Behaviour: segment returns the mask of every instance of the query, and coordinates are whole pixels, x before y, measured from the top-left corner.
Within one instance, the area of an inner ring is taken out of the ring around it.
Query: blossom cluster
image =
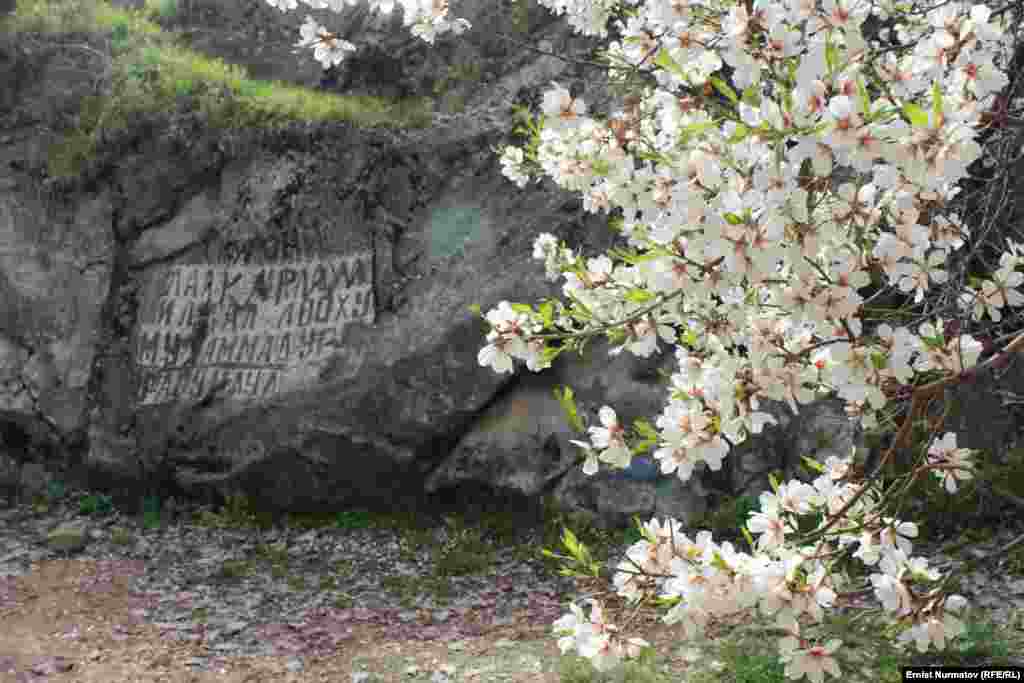
[[[470,23],[464,19],[450,17],[447,0],[368,0],[371,11],[389,15],[397,5],[403,9],[403,24],[414,35],[430,44],[434,43],[438,35],[450,32],[458,36],[471,27]],[[314,49],[314,58],[326,67],[339,64],[346,58],[347,53],[355,51],[356,46],[320,25],[308,14],[300,30],[302,38],[295,46]],[[342,12],[346,5],[357,5],[363,0],[301,0],[312,9],[330,9],[337,13]],[[268,4],[283,12],[298,8],[298,0],[267,0]]]
[[[983,346],[970,336],[946,334],[944,320],[923,323],[916,331],[881,324],[869,339],[862,335],[860,291],[878,276],[920,301],[931,284],[945,282],[944,262],[968,237],[957,217],[933,216],[982,152],[974,138],[980,104],[1007,84],[1005,76],[991,67],[1001,39],[986,7],[949,3],[928,14],[915,37],[905,25],[900,40],[917,43],[914,52],[897,60],[890,52],[875,75],[865,68],[866,43],[859,28],[869,9],[866,3],[825,2],[823,10],[806,3],[734,5],[720,16],[719,27],[731,43],[722,52],[743,99],[719,80],[713,85],[734,103],[739,118],[723,118],[720,130],[692,96],[670,94],[706,84],[723,63],[709,47],[717,38],[699,29],[709,4],[650,2],[619,28],[632,41],[612,45],[612,53],[640,68],[658,68],[659,86],[607,124],[586,116],[587,105],[556,84],[543,101],[544,126],[532,162],[564,188],[581,192],[591,212],[624,209],[623,231],[637,251],[615,264],[608,257],[580,260],[544,234],[534,250],[550,274],[562,270],[574,309],[558,308],[559,320],[581,318],[594,329],[625,319],[626,343],[614,349],[648,357],[663,342],[679,344],[670,402],[658,420],[661,470],[687,480],[700,461],[717,470],[729,448],[775,419],[758,409],[761,399],[785,400],[794,412],[821,392],[836,392],[867,428],[878,425],[875,413],[886,405],[885,385],[905,385],[919,372],[961,373],[976,362]],[[788,509],[766,499],[748,526],[761,535],[756,558],[705,542],[695,561],[676,558],[644,570],[677,577],[662,589],[681,602],[665,619],[683,620],[688,633],[714,616],[752,606],[735,600],[758,593],[735,586],[737,580],[765,588],[767,571],[779,580],[760,602],[791,638],[779,645],[795,676],[837,672],[828,655],[836,644],[810,645],[798,638],[797,617],[829,604],[826,566],[811,559],[832,550],[825,544],[803,549],[786,547],[783,513],[806,514],[823,505],[837,528],[872,528],[856,505],[835,521],[850,493],[823,476],[812,486],[791,481],[787,496],[806,498]],[[954,615],[963,599],[918,601],[907,583],[934,579],[922,558],[910,558],[908,544],[885,544],[886,533],[876,529],[856,537],[839,535],[837,548],[860,544],[854,556],[883,570],[871,578],[880,599],[911,627],[901,636],[924,648],[959,631]],[[962,301],[975,320],[1021,302],[1018,246],[1012,244],[993,280],[964,293]],[[585,450],[584,472],[593,473],[599,460],[623,467],[631,459],[623,428],[606,405],[590,442],[574,442]],[[951,492],[969,473],[968,452],[949,434],[929,451],[929,464]],[[528,177],[527,156],[507,148],[502,160],[507,175],[521,186]],[[821,189],[805,179],[815,174],[827,179],[839,167],[853,168],[859,180]],[[500,348],[482,350],[480,362],[499,369]],[[540,315],[526,315],[517,329],[542,328]],[[801,53],[797,36],[825,35]],[[675,338],[675,329],[703,329],[703,337]],[[909,104],[931,90],[931,111]],[[781,95],[763,83],[768,75],[787,89]],[[637,598],[637,582],[629,580],[624,594]]]
[[[896,3],[861,0],[753,0],[646,0],[617,20],[622,40],[608,46],[611,60],[653,74],[656,81],[606,122],[588,116],[587,104],[557,84],[544,96],[542,125],[531,149],[505,148],[501,158],[504,174],[522,187],[538,169],[566,189],[580,192],[589,212],[624,211],[621,227],[632,251],[583,260],[549,234],[538,238],[534,253],[551,279],[564,275],[563,292],[571,304],[546,302],[538,308],[504,302],[485,316],[491,329],[477,360],[499,372],[512,372],[514,359],[540,371],[565,347],[547,346],[548,338],[572,339],[607,331],[616,352],[648,357],[664,344],[676,346],[680,369],[672,376],[669,402],[651,430],[662,472],[687,480],[701,463],[716,470],[730,449],[775,420],[760,408],[763,400],[785,401],[794,413],[821,392],[835,392],[866,428],[876,426],[890,386],[908,386],[918,373],[960,374],[977,362],[982,343],[950,330],[941,318],[911,329],[881,325],[864,334],[864,288],[887,281],[920,302],[931,285],[946,281],[943,263],[970,238],[957,216],[939,215],[982,150],[974,139],[985,107],[1008,82],[998,65],[1011,39],[986,6],[950,2],[910,15]],[[676,603],[665,617],[691,633],[719,616],[755,607],[774,618],[784,635],[779,644],[790,677],[838,675],[837,642],[816,643],[800,632],[839,598],[847,580],[831,559],[847,550],[876,572],[869,577],[876,595],[921,651],[957,635],[963,599],[928,587],[939,575],[910,553],[916,526],[877,513],[879,497],[849,477],[850,461],[833,461],[815,482],[776,484],[747,525],[759,537],[750,556],[703,533],[690,542],[675,520],[651,521],[626,560],[643,576],[622,567],[614,579],[621,594],[637,600],[653,593]],[[577,606],[555,626],[572,634],[561,642],[606,667],[644,644],[622,638],[596,602],[588,621]],[[959,303],[975,320],[1021,302],[1020,246],[1013,244],[992,279],[969,284]],[[575,441],[585,452],[584,472],[594,473],[599,461],[626,467],[633,453],[613,408],[603,406],[589,442]],[[585,34],[605,36],[607,22],[621,4],[598,0],[540,0]],[[949,433],[927,451],[927,465],[951,492],[970,474],[969,453]],[[465,23],[449,22],[446,1],[424,0],[405,7],[406,23],[424,38]],[[871,13],[883,21],[896,16],[900,55],[866,39],[860,27]],[[797,531],[808,516],[817,520],[815,544]],[[333,38],[313,26],[307,40]],[[732,86],[714,75],[728,64]]]
[[[696,635],[712,621],[754,609],[774,622],[783,635],[778,644],[789,677],[821,681],[825,672],[839,677],[841,669],[833,656],[842,642],[816,643],[801,632],[802,624],[821,622],[825,609],[836,605],[849,579],[829,565],[839,548],[857,547],[853,555],[875,571],[868,577],[878,600],[893,617],[910,624],[899,640],[924,653],[931,645],[939,649],[965,629],[958,616],[967,602],[959,595],[941,597],[931,588],[940,578],[924,558],[911,556],[912,539],[919,533],[915,524],[873,515],[870,501],[857,501],[845,511],[839,526],[844,529],[861,529],[860,533],[840,532],[836,548],[828,543],[792,548],[785,545],[786,535],[795,531],[801,519],[835,512],[854,497],[861,485],[848,481],[851,460],[831,457],[823,464],[823,473],[810,484],[794,480],[760,496],[760,510],[751,514],[747,527],[757,537],[755,554],[740,552],[729,542],[715,543],[710,532],[701,531],[691,540],[676,519],[651,520],[642,527],[644,538],[630,546],[613,579],[617,594],[635,603],[655,597],[676,602],[664,617],[665,623],[680,624],[688,638]],[[582,656],[591,657],[596,669],[605,670],[647,643],[639,639],[624,639],[608,621],[600,601],[592,600],[592,611],[588,619],[577,605],[554,625],[563,653],[574,647]]]

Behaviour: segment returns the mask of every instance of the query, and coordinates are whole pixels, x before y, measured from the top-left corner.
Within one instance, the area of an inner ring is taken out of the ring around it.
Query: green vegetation
[[[455,517],[449,517],[445,520],[449,528],[449,540],[441,546],[431,549],[438,576],[452,576],[483,573],[494,563],[495,546],[484,540],[481,530],[467,527],[463,521]]]
[[[529,5],[527,0],[513,0],[512,15],[512,26],[515,31],[522,34],[529,34]]]
[[[915,481],[897,501],[893,508],[894,516],[919,523],[919,541],[939,541],[955,534],[963,539],[972,536],[977,540],[987,540],[1004,521],[1000,496],[1007,495],[1024,499],[1024,449],[1016,449],[1006,454],[1003,462],[998,462],[988,453],[976,452],[972,459],[975,469],[972,479],[960,482],[956,494],[948,493],[938,478],[930,474]],[[922,427],[914,426],[914,456],[918,458],[925,444],[925,431]],[[899,465],[886,472],[890,482],[894,476],[907,470],[906,465]]]
[[[751,512],[757,512],[760,508],[759,497],[748,495],[736,497],[725,496],[709,505],[708,512],[700,518],[694,521],[695,528],[710,530],[716,540],[729,540],[740,543],[745,546],[740,530],[746,525]]]
[[[158,16],[165,19],[174,18],[177,14],[179,9],[177,0],[146,0],[145,5],[147,13],[151,16]]]
[[[109,39],[109,75],[100,94],[82,97],[78,124],[51,145],[48,161],[49,172],[52,177],[76,177],[91,159],[104,136],[126,127],[141,115],[173,111],[180,105],[203,112],[212,128],[241,129],[252,127],[272,127],[294,121],[345,121],[359,126],[422,127],[429,125],[432,115],[430,100],[416,98],[396,100],[363,96],[343,96],[318,92],[303,87],[250,79],[244,68],[206,57],[181,46],[181,34],[165,31],[148,17],[173,15],[178,9],[175,0],[154,0],[144,12],[115,8],[102,0],[18,0],[16,12],[0,22],[0,29],[13,33],[36,33],[52,36],[83,32]]]
[[[650,648],[646,648],[637,659],[625,661],[606,672],[598,672],[587,659],[573,655],[566,655],[560,658],[559,669],[560,683],[673,683],[678,679],[661,672],[663,656],[659,656]]]
[[[143,499],[143,528],[148,529],[154,529],[159,527],[161,523],[161,500],[155,496],[149,496]]]
[[[560,549],[564,525],[576,530],[578,538],[588,546],[595,562],[606,563],[613,551],[640,538],[637,529],[606,530],[591,526],[588,516],[578,513],[569,514],[557,509],[550,498],[545,501],[541,524],[530,527],[512,515],[498,511],[474,515],[472,519],[465,515],[450,515],[437,519],[425,514],[408,511],[373,512],[365,510],[350,510],[331,513],[294,514],[282,516],[279,522],[293,529],[330,529],[340,533],[369,528],[393,531],[397,536],[402,560],[411,561],[428,557],[433,569],[433,573],[412,577],[392,576],[385,579],[385,588],[411,604],[418,595],[429,594],[442,603],[449,598],[450,577],[485,573],[493,566],[497,549],[511,547],[515,557],[521,561],[535,561],[553,574],[561,566],[558,560],[541,555],[541,548]],[[231,496],[219,510],[202,510],[194,518],[195,523],[216,528],[268,528],[272,516],[257,509],[252,501],[242,496]],[[290,572],[288,553],[284,548],[261,544],[254,549],[251,560],[269,562],[274,578],[288,579]],[[447,539],[442,545],[436,542],[435,531],[440,523],[448,528]],[[334,571],[339,580],[347,578],[351,570],[342,563]]]
[[[250,562],[243,560],[225,560],[216,574],[215,572],[214,578],[229,580],[238,579],[248,575],[255,569]]]
[[[129,530],[122,527],[117,527],[112,530],[111,535],[111,542],[117,545],[131,545],[134,541],[134,537]]]
[[[365,511],[350,510],[352,511],[341,511],[335,514],[335,524],[336,528],[345,530],[352,529],[360,529],[369,528],[372,523],[371,514]]]
[[[521,559],[539,561],[552,571],[562,566],[555,558],[537,556],[541,547],[564,553],[563,538],[567,526],[588,549],[594,566],[605,567],[614,551],[639,539],[637,528],[609,530],[596,528],[585,514],[560,511],[548,497],[533,527],[509,511],[435,516],[413,511],[380,513],[362,509],[280,516],[275,522],[302,530],[319,528],[330,534],[358,533],[362,528],[394,531],[407,559],[428,560],[428,571],[407,575],[395,573],[382,577],[382,588],[409,610],[428,598],[436,605],[449,605],[453,597],[452,576],[489,572],[499,549],[511,547]],[[840,638],[845,642],[838,659],[844,678],[895,683],[900,680],[900,667],[908,665],[976,666],[982,664],[999,665],[1024,648],[1024,611],[1009,625],[997,625],[978,609],[966,615],[967,632],[941,652],[894,648],[885,623],[863,613],[830,613],[821,629],[806,629],[809,637]],[[771,619],[756,618],[755,623],[739,626],[717,625],[713,638],[680,645],[687,650],[699,644],[700,657],[687,666],[686,679],[692,683],[785,683],[784,666],[779,660]],[[224,561],[211,578],[222,581],[239,581],[269,565],[269,573],[295,591],[327,590],[329,603],[343,609],[356,606],[356,599],[344,589],[353,576],[353,563],[343,561],[313,583],[298,561],[291,559],[285,544],[259,543],[247,557]],[[638,660],[624,662],[609,671],[597,672],[589,661],[572,654],[559,657],[558,670],[562,683],[664,683],[679,679],[679,652],[646,650]],[[231,496],[220,509],[202,511],[195,520],[218,528],[257,529],[271,518],[245,496]],[[707,519],[715,531],[733,529],[757,502],[752,496],[724,500],[719,511]],[[964,547],[990,539],[993,530],[980,526],[963,533],[959,544]],[[111,538],[114,543],[129,544],[134,539],[124,528],[114,527]],[[99,508],[108,497],[94,494],[82,500],[86,508]],[[159,499],[150,498],[143,501],[143,514],[159,514]],[[435,534],[439,525],[446,528],[447,541],[439,545]],[[1023,553],[1009,557],[1010,562],[1022,563]],[[956,552],[956,546],[949,545],[943,551]]]
[[[63,482],[56,480],[49,481],[47,486],[46,497],[49,502],[56,502],[64,498],[66,494],[66,488]]]
[[[762,645],[754,646],[747,640],[742,641],[730,639],[720,644],[716,652],[707,658],[719,662],[722,666],[711,668],[703,668],[689,679],[695,683],[717,683],[727,681],[738,683],[783,683],[786,679],[784,675],[784,665],[779,661],[778,652]]]
[[[480,82],[481,76],[481,69],[478,63],[472,62],[468,64],[459,64],[450,66],[447,73],[435,81],[432,88],[435,96],[442,97],[443,107],[447,113],[459,113],[465,110],[466,95],[450,91],[464,84]]]
[[[905,649],[897,649],[886,635],[885,625],[873,619],[833,614],[826,618],[824,639],[838,638],[844,642],[837,659],[845,680],[881,681],[885,683],[896,683],[901,680],[901,666],[970,666],[1007,664],[1009,656],[1018,651],[1022,645],[1020,636],[1010,636],[1010,630],[971,613],[965,621],[966,633],[948,645],[946,651],[919,653],[911,645]],[[723,636],[701,642],[701,656],[695,671],[686,679],[691,683],[785,683],[784,666],[779,660],[775,637],[766,631],[767,621],[750,626],[733,628]],[[719,662],[717,666],[708,666],[713,661]]]
[[[233,528],[238,529],[251,528],[270,529],[273,525],[273,516],[270,512],[256,510],[251,500],[242,495],[227,496],[226,504],[217,512],[202,510],[194,518],[196,525],[217,528]]]
[[[90,516],[94,515],[101,516],[109,514],[114,510],[113,502],[110,496],[103,494],[93,495],[89,495],[79,501],[79,514],[86,516]]]

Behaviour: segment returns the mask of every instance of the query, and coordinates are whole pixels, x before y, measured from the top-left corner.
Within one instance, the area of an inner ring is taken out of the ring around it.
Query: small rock
[[[241,620],[236,620],[230,622],[225,625],[225,629],[227,633],[232,634],[238,633],[246,629],[249,623]]]
[[[5,135],[1,137],[0,138],[0,144],[11,144],[13,141],[13,137],[9,135]]]
[[[76,552],[85,548],[88,542],[88,530],[86,526],[81,524],[65,524],[59,526],[47,535],[47,545],[52,550],[64,552]]]
[[[150,664],[151,668],[166,668],[172,666],[172,659],[169,653],[165,653],[156,657],[152,660]]]
[[[301,660],[293,658],[286,663],[286,667],[289,671],[296,672],[302,671],[305,668]]]

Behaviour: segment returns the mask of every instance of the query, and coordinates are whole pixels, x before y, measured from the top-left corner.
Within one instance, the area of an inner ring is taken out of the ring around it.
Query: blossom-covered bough
[[[414,35],[431,44],[439,34],[450,32],[459,35],[471,26],[466,20],[450,18],[447,0],[367,0],[371,10],[389,15],[397,5],[403,9],[403,24]],[[314,58],[326,67],[339,65],[344,59],[347,53],[355,51],[355,45],[330,32],[307,15],[300,31],[303,38],[295,46],[314,49]],[[311,9],[328,9],[339,13],[346,7],[360,4],[363,0],[303,0]],[[268,4],[284,11],[298,8],[298,0],[267,0]]]
[[[865,288],[886,282],[918,304],[933,284],[947,282],[946,260],[971,239],[957,215],[942,215],[969,166],[983,155],[976,138],[987,108],[1009,83],[1004,69],[1016,34],[1007,30],[1006,10],[947,1],[923,8],[889,0],[540,0],[583,34],[605,37],[612,16],[622,38],[608,46],[611,79],[643,72],[655,82],[606,122],[589,115],[587,105],[558,84],[544,96],[541,117],[528,125],[528,145],[503,149],[502,172],[521,187],[541,173],[582,196],[587,211],[624,211],[617,224],[631,248],[586,260],[546,233],[534,245],[549,278],[565,277],[563,301],[545,301],[534,307],[503,302],[484,316],[490,331],[477,360],[498,372],[512,372],[517,359],[536,372],[596,334],[606,334],[615,347],[646,358],[666,344],[675,346],[680,369],[671,376],[669,402],[654,424],[639,419],[629,433],[610,406],[602,406],[588,441],[577,441],[587,475],[603,462],[625,468],[634,454],[652,451],[663,472],[687,481],[702,464],[717,470],[731,448],[776,420],[759,406],[764,399],[786,402],[794,413],[821,394],[835,393],[865,428],[898,427],[882,463],[910,445],[911,427],[946,387],[1024,347],[1024,336],[1015,336],[1001,354],[979,365],[982,343],[936,316],[909,328],[869,319]],[[897,640],[926,652],[962,632],[963,597],[945,593],[949,583],[912,552],[918,526],[887,513],[887,501],[929,470],[950,493],[971,476],[971,454],[948,432],[929,446],[912,473],[885,486],[846,458],[804,462],[818,473],[814,481],[773,482],[743,529],[749,553],[702,530],[691,539],[677,520],[649,520],[611,579],[616,593],[633,604],[652,603],[669,608],[663,619],[692,637],[714,621],[754,610],[774,621],[787,676],[815,681],[840,674],[841,640],[824,638],[823,613],[860,589],[843,568],[852,557],[869,569],[866,583],[900,631]],[[603,670],[647,645],[613,623],[602,602],[593,598],[589,616],[576,604],[555,626],[563,653],[573,648]],[[1022,247],[1012,242],[991,278],[965,282],[955,314],[999,321],[1002,309],[1021,305]],[[405,26],[428,43],[443,32],[463,33],[470,24],[452,17],[444,0],[401,0]],[[312,48],[323,65],[338,64],[354,47],[307,18],[299,45]],[[568,559],[592,570],[586,549],[567,531]],[[869,41],[860,28],[869,15],[888,25]],[[893,399],[909,403],[901,424],[884,410]],[[568,391],[560,396],[575,424],[581,424]],[[340,10],[344,3],[310,0],[310,7]],[[371,8],[392,12],[396,2],[373,0]],[[297,7],[296,0],[270,0],[283,10]]]

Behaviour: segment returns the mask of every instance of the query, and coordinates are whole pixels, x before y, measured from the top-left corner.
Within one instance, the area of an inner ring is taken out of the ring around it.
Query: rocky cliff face
[[[772,469],[793,471],[802,455],[846,455],[862,438],[844,419],[838,401],[820,401],[795,417],[775,405],[780,424],[740,449],[725,476],[684,485],[640,461],[627,472],[585,477],[574,463],[578,451],[551,389],[565,382],[575,387],[583,412],[612,404],[624,419],[655,415],[667,396],[653,369],[673,370],[674,357],[610,359],[601,343],[589,347],[587,359],[562,358],[546,373],[498,375],[475,361],[486,330],[468,307],[559,296],[531,254],[534,236],[548,230],[585,254],[603,253],[613,241],[605,221],[549,182],[520,189],[502,177],[494,146],[511,141],[512,104],[533,102],[551,79],[574,84],[600,109],[612,101],[597,74],[498,37],[498,31],[525,20],[518,3],[474,2],[468,17],[478,29],[464,42],[430,48],[402,31],[399,20],[368,16],[356,7],[326,18],[368,50],[326,81],[306,56],[279,49],[293,42],[303,13],[209,1],[191,3],[189,15],[161,20],[167,28],[191,26],[192,47],[252,68],[253,76],[341,93],[434,97],[437,111],[425,129],[366,128],[348,123],[296,121],[242,130],[222,130],[185,98],[168,110],[141,114],[102,138],[94,161],[79,176],[60,180],[47,173],[47,128],[72,116],[87,94],[84,80],[66,70],[77,57],[38,38],[10,37],[0,53],[16,83],[0,103],[0,348],[5,382],[0,400],[0,493],[44,467],[108,491],[130,505],[146,493],[208,497],[241,492],[279,511],[392,505],[473,490],[538,498],[545,493],[610,525],[656,513],[689,518],[704,511],[708,486],[757,493]],[[593,48],[533,4],[525,16],[529,41],[581,59]]]

